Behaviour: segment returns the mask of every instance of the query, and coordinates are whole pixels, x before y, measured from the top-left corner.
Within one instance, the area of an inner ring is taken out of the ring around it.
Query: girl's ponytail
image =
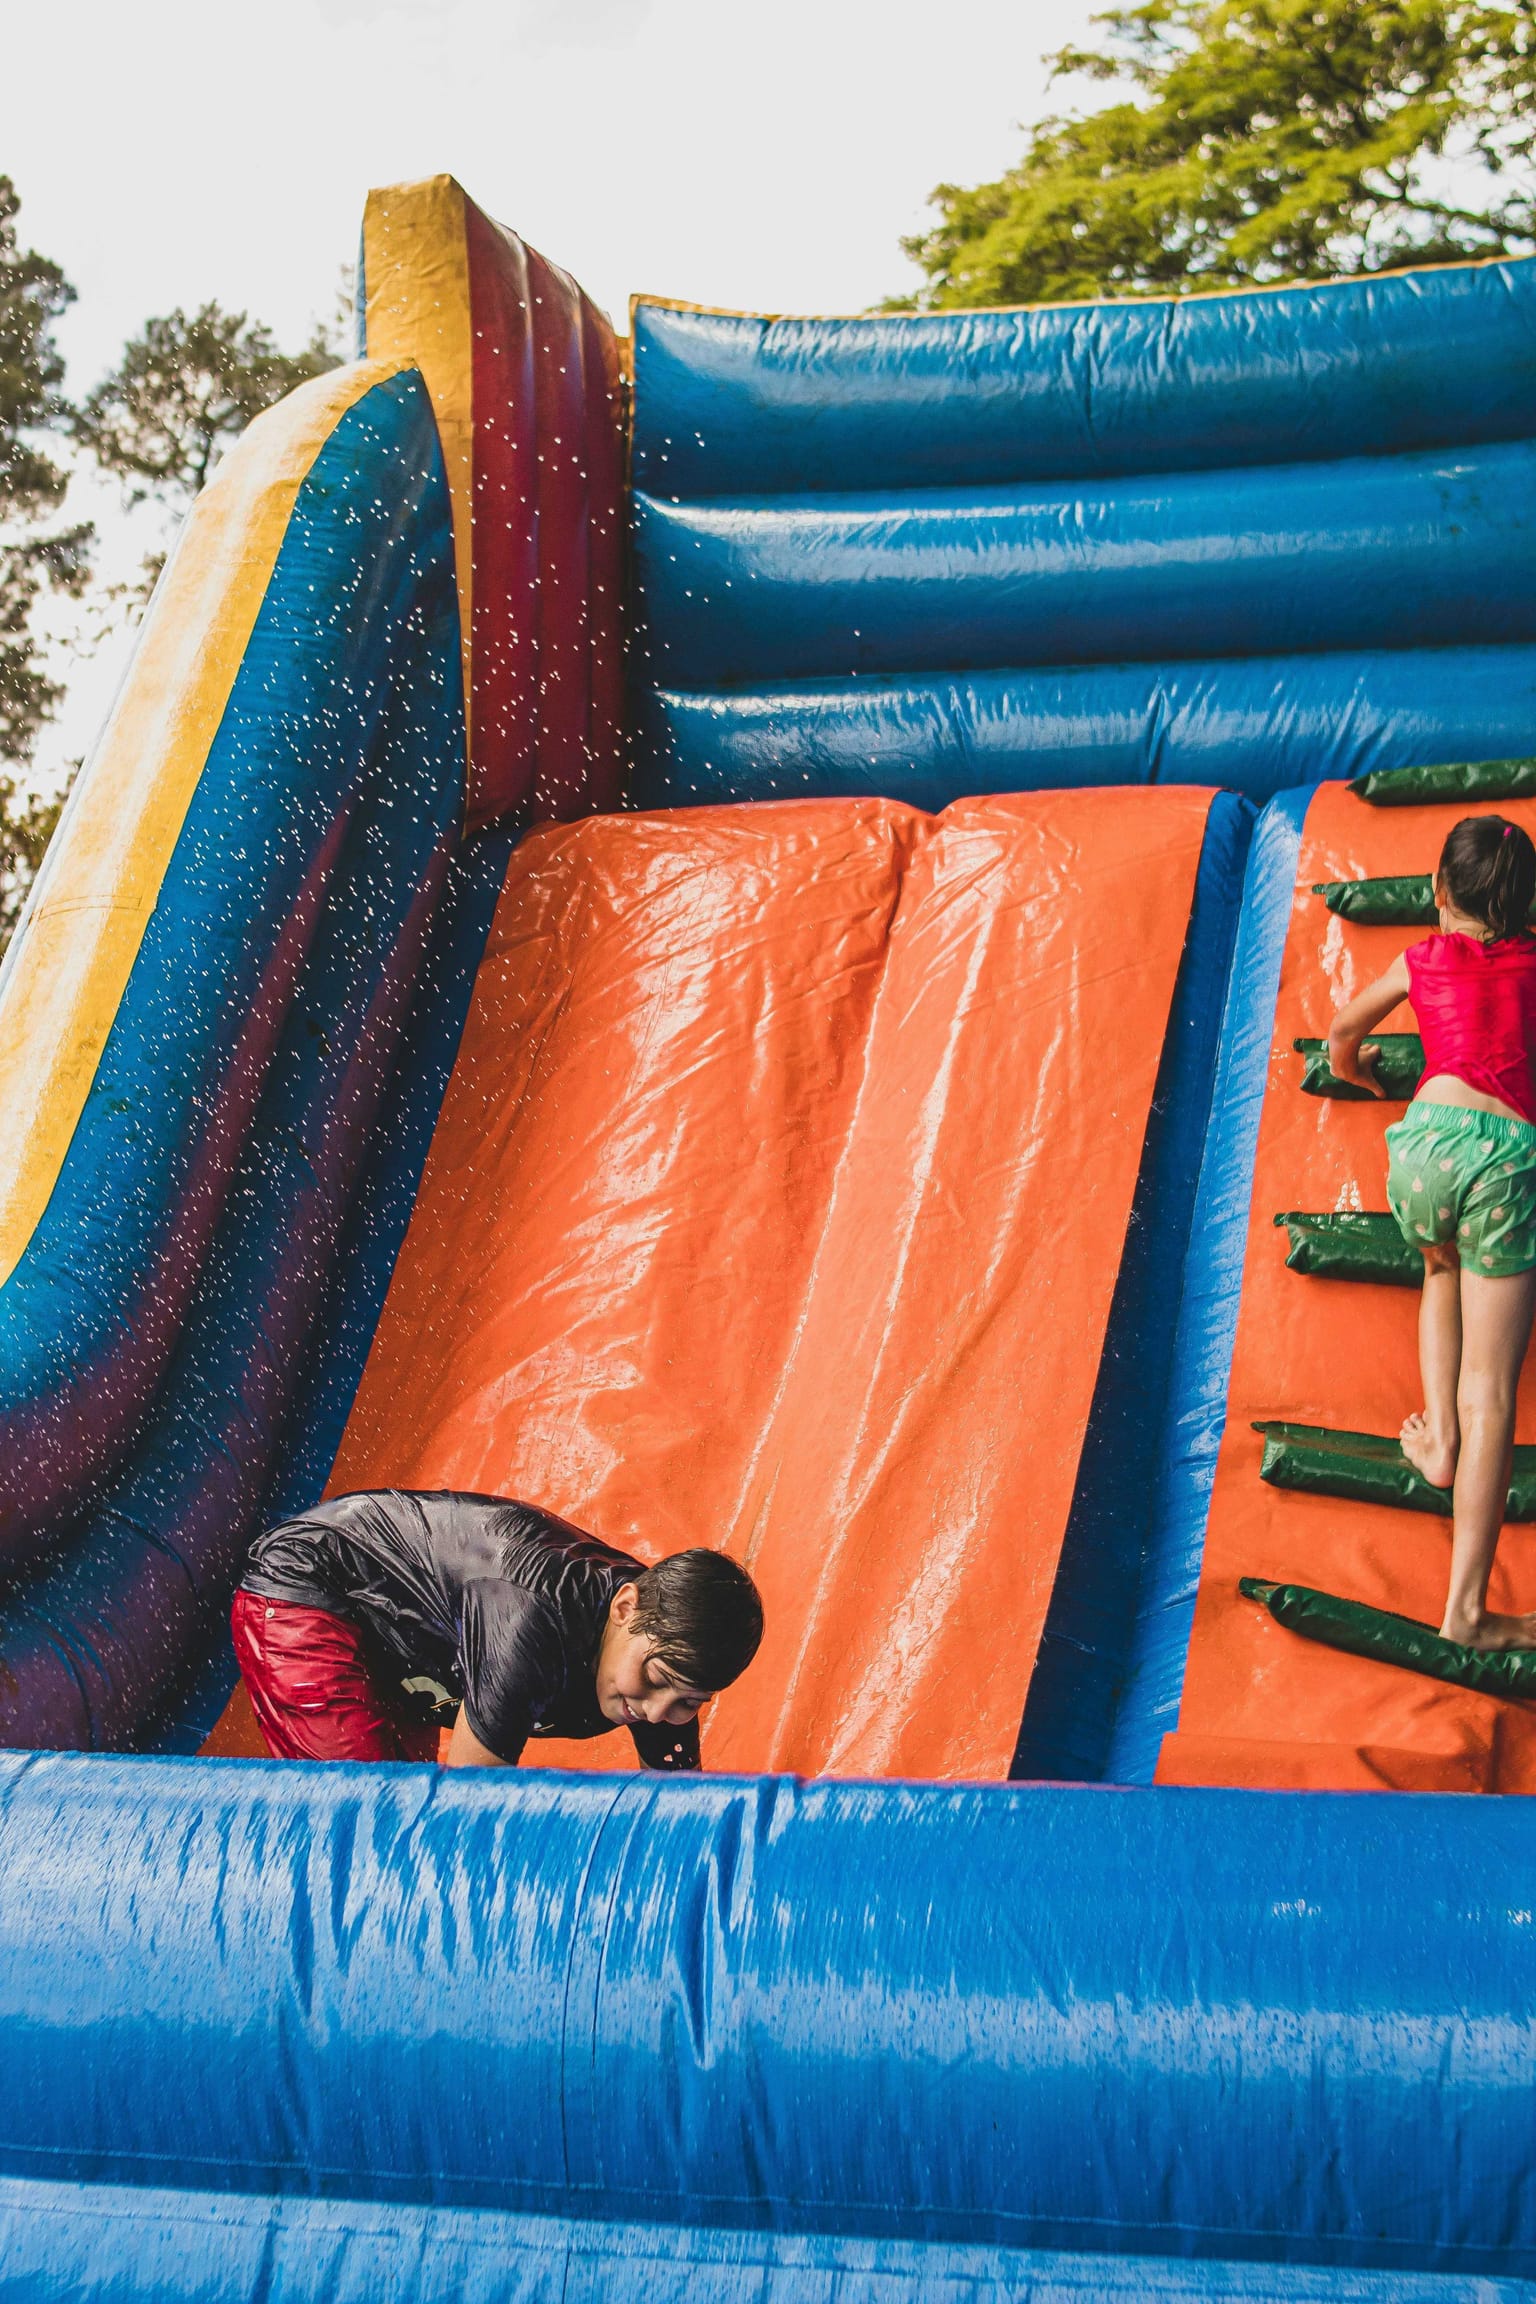
[[[1496,815],[1462,818],[1451,830],[1441,854],[1438,877],[1450,904],[1458,911],[1483,923],[1494,940],[1525,932],[1536,893],[1536,847],[1523,829]]]

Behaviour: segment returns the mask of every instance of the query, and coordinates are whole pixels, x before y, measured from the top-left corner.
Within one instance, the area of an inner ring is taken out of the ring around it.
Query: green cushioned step
[[[1355,924],[1435,928],[1439,915],[1434,900],[1431,874],[1313,883],[1313,892],[1322,895],[1329,911]]]
[[[1359,925],[1423,926],[1434,927],[1438,921],[1431,874],[1313,883],[1313,891],[1323,897],[1329,911]]]
[[[1423,1283],[1422,1256],[1405,1242],[1395,1220],[1389,1213],[1285,1211],[1274,1217],[1275,1226],[1287,1228],[1290,1245],[1285,1264],[1289,1269],[1310,1276],[1418,1287]]]
[[[1392,770],[1375,770],[1350,782],[1349,791],[1373,805],[1384,806],[1495,801],[1536,795],[1536,756],[1477,762],[1445,763]]]
[[[1390,1102],[1410,1100],[1424,1069],[1423,1043],[1417,1035],[1402,1033],[1371,1034],[1369,1043],[1381,1049],[1375,1070]],[[1337,1099],[1375,1101],[1370,1090],[1338,1080],[1328,1064],[1326,1040],[1302,1037],[1293,1040],[1293,1048],[1307,1059],[1301,1085],[1306,1094]]]
[[[1381,1661],[1492,1696],[1536,1700],[1536,1650],[1479,1651],[1445,1639],[1424,1623],[1301,1585],[1245,1577],[1239,1580],[1239,1593],[1265,1607],[1275,1621],[1302,1636],[1342,1652]]]
[[[1252,1427],[1265,1437],[1260,1477],[1276,1487],[1450,1516],[1452,1491],[1433,1487],[1408,1463],[1396,1438],[1278,1421],[1259,1421]],[[1506,1517],[1513,1521],[1536,1520],[1536,1446],[1516,1447]]]

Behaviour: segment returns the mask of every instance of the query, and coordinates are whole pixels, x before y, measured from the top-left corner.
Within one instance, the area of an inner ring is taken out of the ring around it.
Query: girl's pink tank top
[[[1446,1074],[1501,1100],[1527,1121],[1536,1122],[1536,936],[1524,934],[1487,943],[1464,933],[1441,933],[1408,948],[1406,955],[1412,1004],[1425,1049],[1425,1078]]]

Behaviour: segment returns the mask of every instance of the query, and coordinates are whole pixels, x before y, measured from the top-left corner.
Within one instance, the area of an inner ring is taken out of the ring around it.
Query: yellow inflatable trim
[[[460,616],[466,735],[472,738],[470,685],[473,575],[473,334],[464,192],[453,177],[446,175],[374,190],[367,197],[363,224],[365,336],[369,356],[418,367],[425,381],[435,416],[449,483]]]
[[[303,481],[337,423],[368,392],[405,364],[372,360],[331,372],[305,385],[258,419],[231,450],[195,506],[178,549],[158,589],[122,690],[87,768],[73,792],[0,978],[0,1283],[9,1278],[41,1218],[65,1158],[169,863],[258,616]]]

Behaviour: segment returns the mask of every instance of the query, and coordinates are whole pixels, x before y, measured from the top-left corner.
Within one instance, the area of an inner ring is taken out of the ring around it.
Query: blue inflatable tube
[[[1536,638],[1536,444],[1524,441],[1443,452],[1120,480],[1088,487],[937,491],[901,498],[853,495],[680,503],[636,493],[634,538],[647,677],[667,688],[867,673],[1509,642]]]
[[[685,2304],[1027,2304],[1529,2304],[1529,2285],[1510,2279],[1139,2256],[1119,2257],[982,2245],[657,2224],[149,2187],[66,2184],[0,2179],[0,2254],[11,2304],[384,2304]]]
[[[1351,778],[1370,769],[1536,752],[1536,645],[1141,664],[1121,664],[793,684],[742,692],[654,691],[641,701],[631,799],[640,806],[881,793],[934,811],[966,794],[1092,785],[1187,783],[1228,786],[1260,801],[1302,781]]]
[[[441,726],[441,669],[422,664],[418,625],[452,575],[447,487],[430,404],[420,378],[409,371],[375,385],[337,422],[302,483],[262,605],[45,1212],[0,1296],[0,1561],[22,1566],[49,1542],[60,1516],[113,1466],[139,1426],[174,1349],[367,772],[388,698],[423,682],[419,735],[453,816],[462,810],[462,734]]]
[[[1255,293],[911,317],[778,319],[690,310],[642,300],[634,307],[634,483],[649,492],[686,497],[1022,482],[1400,452],[1450,441],[1472,443],[1529,436],[1536,355],[1536,262],[1526,259]]]
[[[1254,818],[1252,805],[1232,794],[1213,799],[1196,879],[1189,931],[1177,980],[1073,1498],[1010,1774],[1014,1779],[1095,1782],[1106,1778],[1142,1604],[1149,1529],[1195,1201],[1210,1116],[1222,1018]]]
[[[1536,1818],[1527,1802],[696,1779],[692,1781],[32,1756],[0,1759],[0,2177],[53,2184],[173,2187],[921,2242],[1536,2276],[1536,2219],[1527,2146],[1529,1915]]]
[[[1222,1436],[1239,1307],[1261,1110],[1269,1070],[1285,941],[1293,911],[1300,840],[1313,788],[1279,794],[1261,814],[1251,848],[1221,1031],[1216,1078],[1173,1340],[1166,1403],[1149,1484],[1152,1503],[1138,1607],[1106,1756],[1106,1775],[1118,1784],[1151,1784],[1164,1735],[1176,1728],[1216,1466]]]

